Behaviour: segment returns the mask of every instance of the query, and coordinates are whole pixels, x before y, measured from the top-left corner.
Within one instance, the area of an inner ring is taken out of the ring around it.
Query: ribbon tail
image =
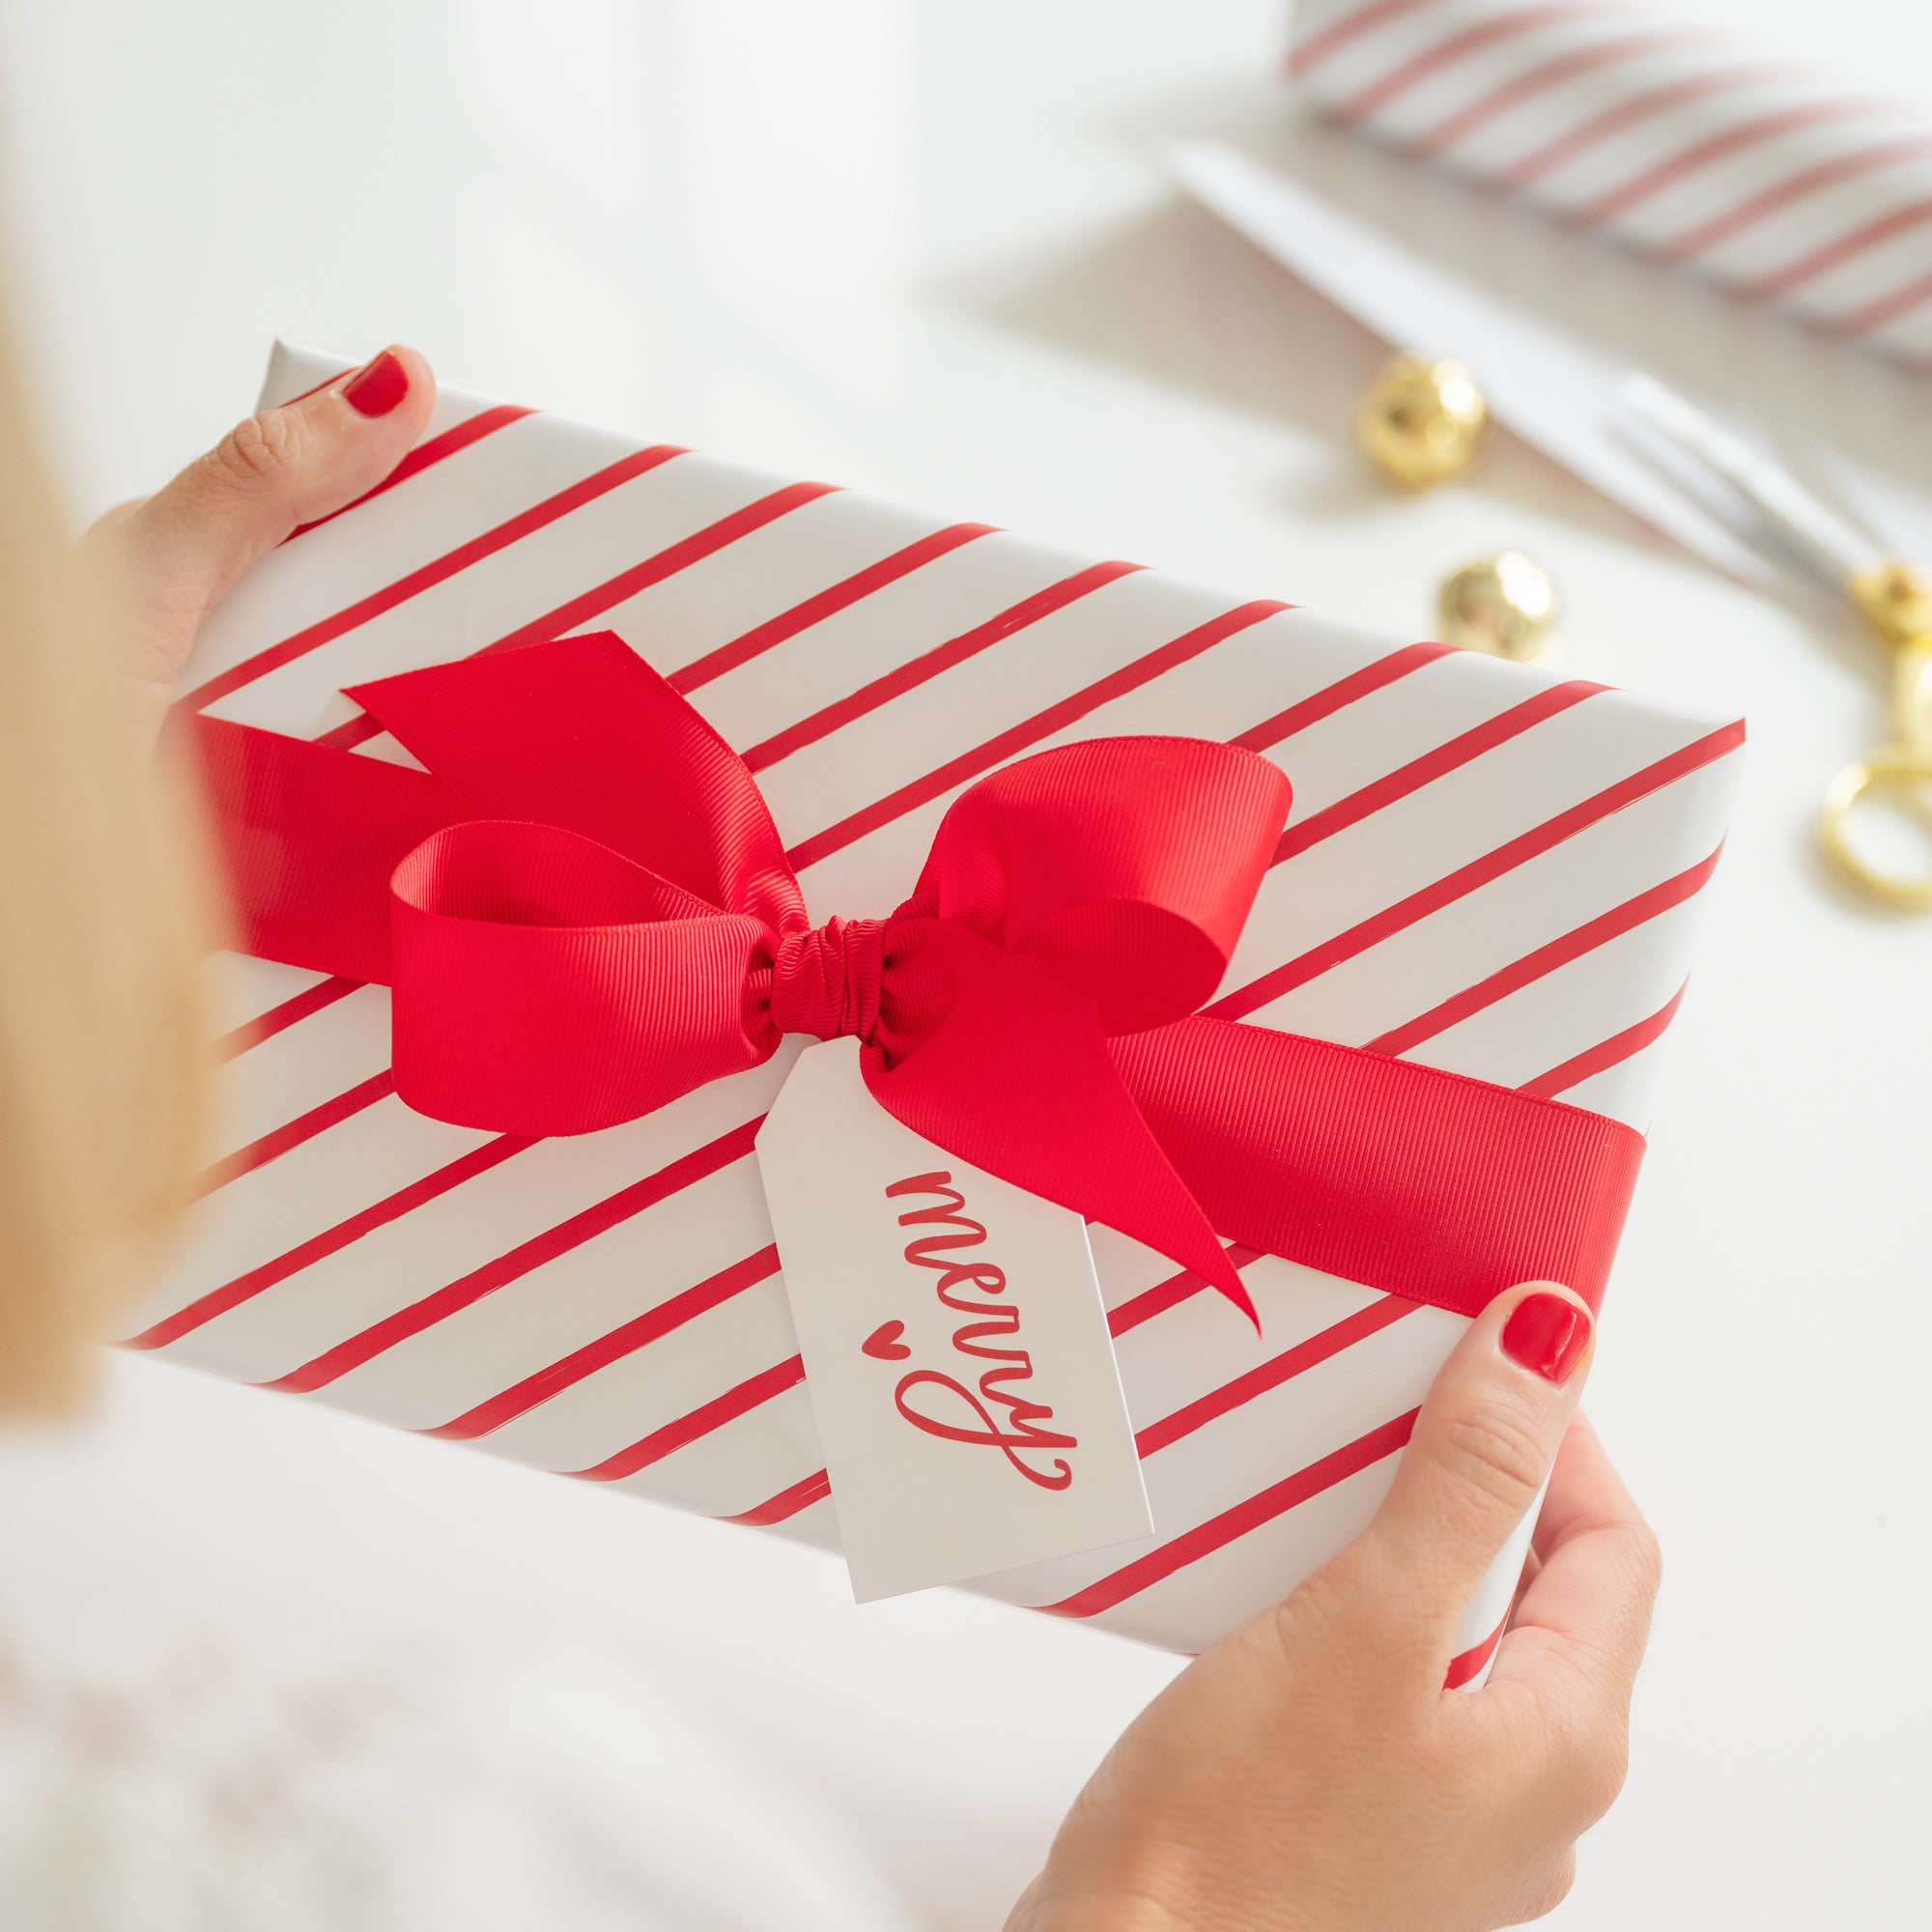
[[[397,865],[423,841],[467,814],[453,795],[429,774],[379,759],[204,715],[185,725],[206,789],[243,949],[253,955],[363,981],[388,982],[392,977],[387,887]]]
[[[1217,1230],[1229,1237],[1327,1273],[1474,1317],[1498,1293],[1523,1280],[1555,1280],[1599,1306],[1645,1148],[1642,1136],[1623,1123],[1579,1108],[1404,1060],[1300,1036],[1199,1016],[1111,1041],[1111,1055],[1147,1123]]]
[[[902,1057],[875,1042],[862,1056],[865,1078],[873,1097],[903,1124],[964,1161],[1134,1237],[1201,1276],[1260,1327],[1253,1304],[1214,1230],[1144,1121],[1115,1066],[1094,1006],[1031,967],[955,927],[922,920],[895,926],[892,980],[896,996],[939,1016]]]

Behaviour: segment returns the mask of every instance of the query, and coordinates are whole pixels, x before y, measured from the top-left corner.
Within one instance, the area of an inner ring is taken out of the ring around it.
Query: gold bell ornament
[[[1443,581],[1438,597],[1438,623],[1441,641],[1519,661],[1537,658],[1556,622],[1560,607],[1554,583],[1541,566],[1520,552],[1511,551],[1467,565]]]
[[[1423,490],[1460,475],[1473,460],[1488,428],[1487,402],[1468,368],[1451,359],[1431,360],[1406,353],[1394,358],[1381,372],[1362,403],[1355,426],[1361,446],[1389,478],[1408,489]]]

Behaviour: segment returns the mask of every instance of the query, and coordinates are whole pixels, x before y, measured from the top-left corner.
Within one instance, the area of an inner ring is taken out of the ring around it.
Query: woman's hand
[[[1133,1724],[1094,1776],[1062,1828],[1044,1870],[1014,1910],[1008,1932],[1482,1932],[1543,1915],[1567,1893],[1576,1839],[1613,1802],[1625,1771],[1628,1706],[1660,1574],[1656,1543],[1576,1405],[1591,1350],[1591,1319],[1568,1292],[1536,1285],[1498,1297],[1456,1349],[1427,1400],[1390,1492],[1367,1531],[1287,1600],[1204,1653]],[[1475,1586],[1533,1503],[1554,1459],[1528,1576],[1488,1685],[1477,1693],[1442,1688],[1461,1615]]]
[[[85,549],[113,571],[125,636],[124,666],[144,706],[159,717],[201,624],[248,568],[300,526],[333,514],[383,481],[418,440],[435,403],[435,383],[427,362],[412,349],[396,346],[315,392],[242,422],[153,497],[112,510],[90,530]]]

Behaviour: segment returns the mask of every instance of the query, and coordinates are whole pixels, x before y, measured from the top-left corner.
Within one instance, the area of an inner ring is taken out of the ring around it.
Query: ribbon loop
[[[903,909],[965,926],[1093,999],[1107,1034],[1130,1033],[1185,1017],[1209,999],[1220,980],[1277,842],[1290,801],[1289,781],[1275,765],[1239,748],[1197,739],[1139,737],[1082,741],[1021,759],[977,783],[955,801],[943,819],[914,896]]]
[[[724,914],[608,846],[557,826],[473,820],[435,834],[401,862],[391,881],[392,1060],[398,1095],[418,1112],[464,1125],[536,1136],[594,1132],[649,1112],[701,1084],[758,1064],[777,1044],[777,1035],[747,1029],[743,989],[768,946],[768,929],[755,917]]]
[[[707,722],[611,632],[599,632],[420,668],[352,688],[348,691],[477,818],[525,820],[564,827],[611,847],[722,910],[755,915],[781,930],[804,921],[803,899],[751,771]]]

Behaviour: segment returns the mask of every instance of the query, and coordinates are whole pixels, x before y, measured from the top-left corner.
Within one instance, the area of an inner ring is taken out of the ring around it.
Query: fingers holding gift
[[[1657,1540],[1614,1469],[1589,1421],[1578,1414],[1572,1422],[1552,1472],[1536,1538],[1535,1569],[1521,1592],[1511,1629],[1500,1647],[1490,1684],[1497,1703],[1522,1698],[1570,1712],[1582,1725],[1622,1738],[1634,1683],[1647,1640],[1662,1568]]]
[[[392,345],[360,368],[305,396],[247,418],[154,496],[107,514],[90,534],[89,548],[107,558],[116,575],[129,629],[127,669],[136,683],[164,702],[201,623],[251,565],[302,526],[334,514],[382,483],[419,439],[435,405],[436,384],[426,360],[414,350]]]
[[[1439,1688],[1464,1608],[1535,1504],[1574,1414],[1592,1352],[1594,1323],[1587,1306],[1567,1289],[1540,1282],[1499,1295],[1471,1325],[1438,1375],[1421,1409],[1388,1494],[1353,1555],[1378,1581],[1391,1638],[1423,1680]]]
[[[1578,1415],[1570,1424],[1550,1478],[1528,1576],[1486,1690],[1478,1696],[1446,1696],[1439,1712],[1457,1752],[1488,1766],[1516,1816],[1535,1823],[1548,1843],[1563,1847],[1604,1815],[1621,1790],[1629,1759],[1629,1712],[1634,1679],[1642,1654],[1660,1573],[1656,1543],[1586,1421]]]
[[[1467,1328],[1428,1395],[1384,1503],[1367,1530],[1280,1605],[1203,1654],[1129,1730],[1063,1830],[1044,1881],[1011,1923],[1030,1932],[1137,1923],[1119,1890],[1158,1906],[1146,1922],[1164,1926],[1485,1927],[1521,1923],[1554,1909],[1574,1882],[1576,1840],[1613,1797],[1625,1761],[1623,1688],[1589,1698],[1513,1684],[1475,1695],[1443,1689],[1463,1612],[1543,1493],[1589,1364],[1594,1328],[1588,1307],[1568,1290],[1534,1282],[1504,1293]],[[1598,1531],[1628,1514],[1628,1500],[1579,1432],[1555,1483],[1540,1567],[1522,1608],[1567,1630],[1589,1612],[1568,1596],[1567,1571],[1580,1589]]]
[[[427,361],[413,350],[399,345],[384,349],[362,367],[300,398],[245,419],[142,507],[141,515],[156,532],[188,544],[205,575],[201,586],[213,602],[252,563],[299,526],[334,513],[384,480],[421,434],[435,403],[436,385]]]

